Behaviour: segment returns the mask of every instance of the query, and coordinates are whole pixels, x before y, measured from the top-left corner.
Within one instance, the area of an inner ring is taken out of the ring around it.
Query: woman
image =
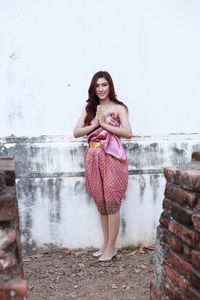
[[[89,193],[95,200],[100,215],[104,238],[104,242],[101,248],[92,255],[96,257],[100,256],[99,261],[110,261],[117,254],[115,244],[119,229],[120,223],[120,212],[121,200],[126,190],[128,182],[128,166],[126,154],[121,144],[120,137],[131,138],[132,133],[128,118],[128,109],[121,101],[117,100],[112,79],[108,72],[104,71],[99,71],[93,77],[89,89],[89,97],[74,130],[74,137],[77,138],[87,135],[89,146],[86,151],[84,156],[85,176],[86,187]]]

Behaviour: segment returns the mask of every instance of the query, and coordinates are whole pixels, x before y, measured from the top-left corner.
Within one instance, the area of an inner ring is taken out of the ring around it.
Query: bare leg
[[[104,237],[104,242],[101,248],[100,249],[101,252],[103,253],[107,245],[109,236],[108,225],[108,215],[106,214],[101,214],[100,212],[100,216],[102,228]]]
[[[120,221],[120,211],[118,211],[118,212],[114,214],[108,215],[108,229],[109,235],[107,245],[105,250],[103,254],[104,257],[108,257],[112,256],[116,249],[115,244],[117,236],[119,231]]]

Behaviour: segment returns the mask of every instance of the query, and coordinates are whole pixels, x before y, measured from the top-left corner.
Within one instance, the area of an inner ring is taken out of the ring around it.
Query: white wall
[[[99,216],[94,201],[86,192],[84,180],[83,155],[86,147],[86,139],[75,140],[65,136],[45,136],[30,138],[16,137],[0,138],[0,156],[14,156],[16,163],[17,195],[19,207],[22,247],[24,252],[28,253],[40,250],[51,250],[60,247],[80,248],[93,247],[98,248],[101,244],[103,239]],[[171,166],[189,162],[193,151],[200,151],[200,134],[176,134],[164,136],[139,137],[129,140],[122,139],[127,153],[129,164],[129,182],[127,191],[122,202],[120,234],[117,239],[117,246],[148,246],[154,244],[155,233],[162,208],[162,200],[164,199],[165,179],[163,175],[163,166]]]
[[[119,99],[123,100],[129,107],[131,123],[135,134],[200,132],[199,112],[200,106],[200,41],[199,37],[200,27],[200,2],[196,0],[170,0],[166,1],[156,0],[103,0],[99,1],[91,0],[0,0],[0,101],[1,105],[0,114],[0,136],[8,136],[12,134],[19,136],[26,135],[37,136],[43,134],[64,134],[71,135],[73,128],[87,97],[87,91],[92,75],[99,70],[108,70],[112,75]]]

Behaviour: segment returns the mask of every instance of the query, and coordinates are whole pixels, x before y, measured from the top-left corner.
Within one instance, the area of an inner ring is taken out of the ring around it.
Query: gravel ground
[[[85,251],[75,251],[65,248],[61,248],[58,252],[32,255],[24,258],[24,270],[25,278],[28,284],[28,300],[41,300],[45,299],[52,300],[68,300],[72,299],[99,300],[149,300],[149,292],[150,280],[154,278],[153,265],[153,249],[144,248],[136,249],[129,248],[118,250],[117,256],[110,262],[98,262],[98,259],[92,256],[93,251],[89,250]]]

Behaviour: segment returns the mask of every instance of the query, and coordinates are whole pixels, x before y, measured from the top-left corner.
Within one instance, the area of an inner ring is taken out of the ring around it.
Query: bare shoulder
[[[115,107],[115,116],[119,118],[121,116],[119,115],[126,114],[127,114],[127,110],[125,106],[118,104],[116,104]]]

